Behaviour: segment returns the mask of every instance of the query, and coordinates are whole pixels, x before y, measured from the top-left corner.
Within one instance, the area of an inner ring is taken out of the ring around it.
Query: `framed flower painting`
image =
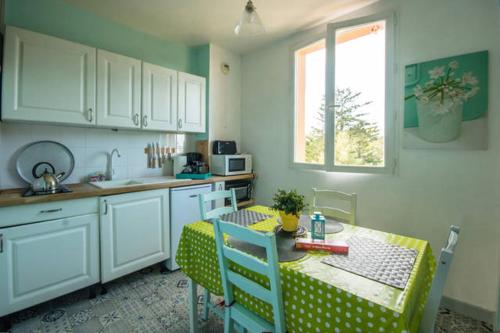
[[[440,149],[486,149],[488,137],[487,129],[488,95],[488,51],[478,52],[407,65],[405,69],[405,91],[403,144],[405,148]]]

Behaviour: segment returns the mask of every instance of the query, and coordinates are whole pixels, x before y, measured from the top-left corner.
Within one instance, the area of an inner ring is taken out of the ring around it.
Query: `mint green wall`
[[[47,34],[125,55],[170,68],[187,72],[193,72],[193,68],[197,67],[197,63],[193,63],[192,49],[182,44],[169,42],[161,39],[116,23],[65,3],[61,0],[6,0],[5,7],[5,24],[11,25]]]

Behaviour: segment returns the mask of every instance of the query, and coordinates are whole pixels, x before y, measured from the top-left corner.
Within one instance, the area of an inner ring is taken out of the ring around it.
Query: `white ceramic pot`
[[[439,99],[429,101],[427,104],[417,100],[417,110],[419,126],[418,127],[418,135],[424,140],[429,142],[440,143],[449,142],[455,140],[460,136],[462,123],[463,103],[459,102],[454,102],[449,98],[445,98],[442,104]]]

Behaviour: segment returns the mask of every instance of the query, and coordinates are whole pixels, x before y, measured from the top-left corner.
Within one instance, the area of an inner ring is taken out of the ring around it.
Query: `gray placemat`
[[[221,215],[219,219],[226,222],[231,222],[245,227],[252,224],[271,218],[273,216],[249,210],[244,209],[240,210],[230,213]]]
[[[325,234],[331,234],[340,232],[344,230],[342,223],[328,217],[325,217]],[[311,230],[311,216],[309,215],[302,215],[300,216],[300,220],[299,224],[304,226],[308,229]]]
[[[295,249],[295,238],[294,234],[281,230],[277,230],[276,237],[276,242],[279,262],[285,262],[294,261],[302,258],[307,255],[307,251]],[[265,259],[267,258],[265,249],[259,246],[254,245],[231,237],[229,237],[228,242],[230,246],[244,252],[257,257],[261,259]]]
[[[367,278],[380,282],[399,289],[404,289],[412,271],[418,252],[416,249],[407,248],[362,237],[353,236],[347,240],[349,247],[349,255],[330,255],[322,260],[323,263],[342,269]]]

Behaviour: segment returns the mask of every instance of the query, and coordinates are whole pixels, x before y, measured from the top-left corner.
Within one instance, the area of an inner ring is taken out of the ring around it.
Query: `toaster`
[[[233,155],[237,153],[236,142],[234,141],[228,141],[216,140],[213,142],[212,153],[215,155]]]

